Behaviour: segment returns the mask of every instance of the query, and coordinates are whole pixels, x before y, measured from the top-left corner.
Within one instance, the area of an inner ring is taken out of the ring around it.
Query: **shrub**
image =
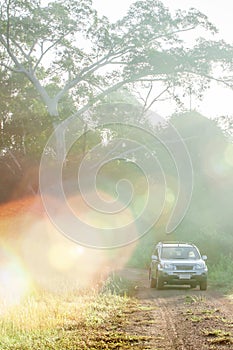
[[[217,263],[209,267],[209,277],[211,281],[214,286],[222,287],[227,290],[229,290],[233,288],[233,278],[232,280],[233,272],[233,258],[232,254],[227,255],[229,256],[224,256],[222,255]]]

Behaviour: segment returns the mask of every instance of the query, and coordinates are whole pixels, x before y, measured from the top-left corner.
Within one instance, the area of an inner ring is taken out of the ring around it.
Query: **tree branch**
[[[41,55],[35,65],[33,69],[33,72],[35,72],[38,66],[47,52],[50,50],[57,44],[67,35],[69,34],[67,33],[63,35],[53,43],[44,51],[43,50],[43,43],[45,42],[42,42],[41,51],[42,51]]]
[[[112,53],[112,51],[109,51],[107,55],[106,55],[96,62],[89,66],[84,68],[79,74],[77,77],[72,80],[67,82],[63,89],[56,95],[55,99],[58,101],[63,97],[63,95],[76,85],[85,78],[86,75],[94,73],[97,70],[105,65],[110,64],[120,64],[125,65],[128,63],[123,61],[118,61],[114,62],[114,59],[121,57],[128,52],[129,52],[133,49],[135,49],[135,46],[130,46],[126,47],[122,50],[117,51],[119,52]],[[168,37],[173,35],[177,33],[189,31],[193,29],[197,26],[193,26],[185,29],[180,29],[176,31],[169,33],[157,36],[148,41],[148,43],[163,37]],[[161,81],[161,79],[158,80]]]
[[[232,89],[233,87],[233,82],[232,80],[232,84],[228,83],[226,80],[219,78],[214,77],[203,73],[201,73],[190,71],[185,70],[182,72],[190,73],[188,74],[192,74],[202,77],[204,77],[210,80],[215,81],[219,83],[221,83]]]
[[[23,49],[21,45],[16,42],[12,37],[11,40],[13,43],[20,51],[27,61],[28,62],[30,61],[30,57]]]
[[[143,112],[143,113],[147,110],[146,105],[147,107],[147,103],[153,87],[153,83],[151,81],[150,84],[149,90],[146,97],[144,101]]]
[[[176,34],[189,31],[194,29],[198,26],[193,26],[188,28],[182,29],[181,29],[168,33],[157,36],[149,40],[148,43],[150,43],[152,41],[157,40],[164,37],[170,37]]]
[[[8,51],[10,48],[10,0],[8,0],[7,5],[7,12],[6,10],[7,14],[7,40],[6,38],[7,47]]]
[[[71,118],[79,117],[84,113],[97,102],[101,100],[102,98],[106,96],[112,92],[117,90],[121,87],[128,83],[130,83],[133,81],[130,79],[126,79],[119,82],[107,89],[102,92],[92,99],[91,102],[89,102],[84,106],[72,115]]]
[[[127,84],[137,81],[143,81],[142,78],[139,77],[142,75],[138,75],[138,79],[136,76],[135,79],[130,79],[130,78],[120,81],[114,85],[108,88],[98,95],[92,99],[92,101],[87,103],[87,104],[71,116],[72,118],[75,117],[79,116],[92,106],[97,102],[101,100],[104,97],[113,92],[117,90],[121,87]],[[150,79],[149,81],[154,81],[154,79]],[[161,80],[162,79],[158,80],[161,81]]]
[[[95,72],[97,70],[107,64],[107,61],[109,57],[109,54],[103,57],[103,58],[89,66],[84,68],[79,74],[77,77],[72,80],[67,82],[64,87],[55,97],[55,98],[58,102],[64,95],[64,94],[80,82],[88,75]]]
[[[148,106],[144,109],[144,113],[146,113],[151,107],[163,94],[169,90],[170,86],[170,83],[161,93],[154,98]]]
[[[62,90],[55,97],[56,101],[59,101],[64,95],[67,92],[76,85],[83,80],[89,75],[94,73],[94,72],[100,68],[109,64],[113,64],[112,60],[119,57],[128,52],[132,49],[132,47],[128,47],[124,49],[117,52],[114,52],[110,51],[104,56],[100,59],[95,62],[91,65],[82,69],[78,76],[76,77],[72,80],[67,82]]]
[[[32,45],[30,49],[29,48],[28,56],[30,57],[37,42],[37,40],[35,40]]]
[[[6,69],[12,72],[17,73],[23,73],[24,71],[19,69],[15,69],[2,62],[1,61],[1,66],[5,67]]]
[[[19,71],[25,73],[26,70],[25,69],[21,63],[19,62],[17,58],[14,54],[10,49],[9,45],[8,44],[5,40],[1,34],[0,37],[0,43],[4,46],[7,51],[9,55],[9,56],[15,64],[19,69]]]

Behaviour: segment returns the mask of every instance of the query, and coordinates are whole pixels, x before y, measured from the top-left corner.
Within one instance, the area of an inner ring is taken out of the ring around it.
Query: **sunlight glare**
[[[67,238],[60,232],[56,228],[49,219],[45,213],[39,216],[32,213],[25,216],[22,226],[23,230],[20,241],[20,247],[22,254],[22,258],[32,279],[39,287],[54,293],[60,293],[64,291],[73,291],[79,288],[89,288],[96,284],[100,279],[105,278],[112,270],[122,268],[130,258],[135,248],[135,243],[122,248],[104,251],[99,249],[89,248],[80,245]],[[73,204],[73,209],[78,210],[76,205],[79,201],[72,198],[68,204]],[[58,202],[56,206],[58,210],[55,215],[62,215],[62,209]]]
[[[6,249],[1,249],[0,253],[1,257],[0,266],[0,301],[3,306],[2,311],[6,308],[13,306],[20,303],[23,297],[29,292],[30,288],[30,284],[29,277],[26,273],[25,270],[20,262],[13,253],[9,253]]]

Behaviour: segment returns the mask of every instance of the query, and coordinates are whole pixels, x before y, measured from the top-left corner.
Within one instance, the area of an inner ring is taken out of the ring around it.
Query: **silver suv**
[[[175,242],[159,242],[154,249],[150,266],[149,273],[150,287],[153,288],[162,289],[166,285],[190,285],[191,288],[195,288],[198,284],[201,290],[207,290],[207,276],[208,270],[205,261],[207,258],[205,255],[201,256],[198,248],[194,245],[189,243]]]

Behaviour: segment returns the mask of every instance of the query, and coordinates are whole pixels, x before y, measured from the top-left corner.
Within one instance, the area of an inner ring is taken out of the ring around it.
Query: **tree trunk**
[[[53,127],[55,135],[56,143],[54,146],[54,147],[56,154],[56,159],[60,162],[65,162],[66,152],[65,134],[65,130],[61,127],[59,122],[58,121],[54,121],[53,123]]]
[[[53,128],[55,135],[56,142],[55,142],[54,146],[54,150],[56,154],[56,159],[60,162],[65,162],[66,152],[65,134],[65,130],[63,129],[61,125],[61,121],[59,121],[58,105],[57,101],[51,100],[49,104],[47,104],[47,108],[50,116],[52,117],[53,121]]]

